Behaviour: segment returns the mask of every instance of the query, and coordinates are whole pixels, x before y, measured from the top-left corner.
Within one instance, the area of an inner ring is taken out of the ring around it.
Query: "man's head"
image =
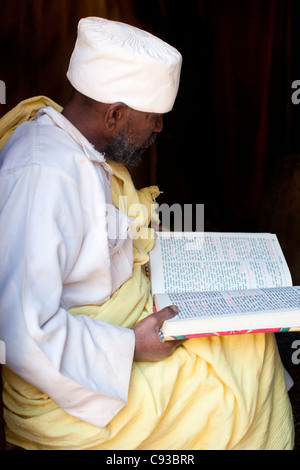
[[[104,19],[91,17],[79,21],[77,41],[71,58],[67,76],[75,90],[73,101],[82,115],[82,105],[87,109],[79,127],[79,118],[77,113],[77,126],[95,146],[97,150],[105,153],[107,157],[121,162],[127,165],[135,163],[137,158],[153,141],[162,128],[162,115],[172,109],[178,90],[182,59],[180,54],[176,49],[149,33],[125,24]]]
[[[163,118],[162,114],[154,113],[148,113],[134,110],[121,102],[110,104],[101,103],[83,95],[74,89],[72,98],[63,111],[64,116],[71,121],[89,141],[93,144],[96,149],[110,159],[122,163],[126,166],[135,166],[140,162],[140,158],[144,151],[155,141],[157,134],[163,129]]]
[[[154,113],[148,113],[134,110],[121,103],[114,103],[109,109],[111,112],[112,118],[110,122],[115,126],[116,131],[103,147],[102,150],[107,157],[115,161],[122,163],[126,166],[134,166],[139,163],[142,155],[155,141],[158,133],[163,129],[163,118],[162,114]],[[119,117],[119,121],[114,120]],[[121,121],[123,117],[123,124]]]

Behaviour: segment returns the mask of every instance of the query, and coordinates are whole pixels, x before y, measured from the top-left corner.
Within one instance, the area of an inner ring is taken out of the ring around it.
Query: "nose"
[[[156,116],[156,118],[154,132],[157,132],[158,133],[162,131],[163,127],[163,116],[161,115],[160,115]]]

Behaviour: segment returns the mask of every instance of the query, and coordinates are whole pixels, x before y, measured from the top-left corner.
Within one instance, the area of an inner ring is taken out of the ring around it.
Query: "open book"
[[[291,275],[277,238],[274,234],[187,232],[158,232],[154,248],[150,253],[150,272],[151,288],[156,309],[159,310],[170,305],[177,305],[179,311],[175,318],[165,321],[161,328],[163,339],[186,338],[197,336],[203,336],[262,332],[295,331],[300,330],[300,287],[293,287]]]

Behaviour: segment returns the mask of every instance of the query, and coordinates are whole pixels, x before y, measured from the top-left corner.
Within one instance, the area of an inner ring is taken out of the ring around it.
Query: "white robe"
[[[110,186],[111,170],[104,158],[69,121],[52,108],[46,107],[38,113],[35,120],[20,125],[1,152],[0,195],[0,340],[4,341],[6,350],[6,365],[22,378],[48,395],[66,412],[86,422],[101,427],[105,426],[127,402],[135,342],[132,330],[97,321],[83,315],[71,316],[67,309],[86,304],[103,304],[132,275],[133,259],[132,241],[129,235],[130,219],[112,206]]]

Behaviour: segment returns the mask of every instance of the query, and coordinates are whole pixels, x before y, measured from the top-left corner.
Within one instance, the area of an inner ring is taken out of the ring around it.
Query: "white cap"
[[[81,93],[99,102],[112,104],[119,101],[136,110],[145,112],[162,114],[170,111],[174,105],[179,85],[180,74],[182,59],[181,54],[173,47],[149,33],[132,26],[122,23],[95,17],[89,17],[79,20],[77,40],[70,62],[67,77],[74,88]]]

